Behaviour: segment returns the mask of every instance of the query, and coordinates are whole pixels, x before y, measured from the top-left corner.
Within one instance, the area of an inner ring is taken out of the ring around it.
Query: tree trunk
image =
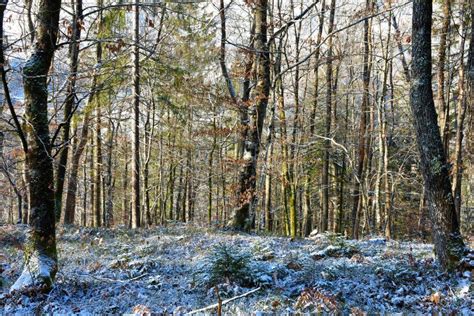
[[[106,170],[104,180],[104,205],[105,203],[104,212],[104,227],[110,227],[114,225],[113,206],[114,181],[113,174],[113,148],[115,133],[115,127],[113,122],[111,118],[112,112],[110,103],[109,114],[109,120],[107,130],[107,137],[106,146],[107,150],[106,161]]]
[[[242,230],[249,230],[250,226],[249,220],[252,209],[256,202],[256,175],[258,155],[260,148],[260,144],[270,89],[270,72],[269,55],[267,41],[267,0],[258,0],[255,4],[254,15],[255,13],[255,49],[254,70],[257,80],[252,102],[249,107],[249,116],[250,122],[249,127],[244,144],[243,166],[239,172],[239,180],[237,192],[238,200],[238,204],[235,210],[232,226],[237,229]]]
[[[134,53],[133,57],[134,69],[133,87],[134,91],[133,122],[133,146],[132,153],[133,151],[132,166],[132,184],[133,188],[132,201],[132,228],[137,228],[141,226],[140,201],[140,165],[139,128],[140,94],[140,77],[139,58],[140,60],[139,51],[139,20],[140,16],[139,7],[139,0],[135,0],[134,25]]]
[[[390,184],[389,165],[389,158],[388,135],[388,124],[387,115],[385,115],[385,135],[384,137],[385,147],[383,159],[384,173],[384,187],[385,195],[384,193],[385,209],[385,216],[384,221],[385,227],[384,234],[387,239],[392,238],[392,192]],[[390,86],[390,101],[391,107],[393,110],[394,96],[393,65],[393,59],[390,62],[389,74]]]
[[[102,138],[101,134],[102,122],[102,115],[100,98],[97,98],[95,106],[96,120],[94,140],[93,157],[93,186],[91,197],[91,200],[93,212],[92,218],[94,227],[100,227],[102,216],[101,217],[102,209],[101,197],[102,187]],[[98,31],[99,35],[103,30],[103,20],[102,11],[99,12]],[[97,46],[97,56],[102,56],[102,44],[99,42]],[[97,0],[98,7],[103,8],[103,0]]]
[[[89,131],[90,115],[90,107],[97,93],[98,87],[98,80],[99,70],[96,70],[93,75],[92,80],[91,89],[83,115],[82,125],[82,129],[78,145],[74,151],[73,151],[66,195],[66,202],[64,220],[64,224],[73,224],[75,219],[76,200],[77,184],[77,180],[80,160],[87,143]],[[101,43],[98,42],[96,52],[96,60],[99,65],[102,61],[102,54]],[[79,8],[75,10],[78,12]],[[79,1],[80,2],[83,0],[76,0]]]
[[[314,97],[312,109],[310,115],[309,121],[310,129],[310,137],[314,137],[316,126],[316,112],[318,107],[319,87],[319,75],[320,53],[320,48],[322,39],[322,35],[324,28],[324,21],[326,9],[326,1],[322,0],[320,13],[319,14],[319,20],[318,31],[315,46],[316,46],[314,56],[315,54],[315,63],[314,72],[315,76],[314,83]],[[307,206],[309,210],[312,214],[312,218],[313,226],[316,226],[318,223],[318,209],[311,210],[312,200],[313,193],[309,192],[307,198],[308,206]],[[313,163],[308,169],[307,173],[308,181],[312,177],[311,172],[315,167]]]
[[[435,247],[435,252],[442,267],[448,270],[454,270],[463,254],[464,246],[459,230],[449,176],[449,167],[446,158],[437,121],[436,111],[433,99],[432,82],[431,34],[432,18],[432,2],[424,0],[414,0],[412,24],[413,53],[411,103],[414,125],[416,131],[421,171],[424,179],[433,231],[433,239]]]
[[[101,105],[100,103],[96,104],[96,123],[94,139],[94,175],[93,179],[94,183],[94,198],[92,199],[93,207],[93,227],[100,227],[102,224],[102,219],[101,215],[102,211],[101,194],[102,190],[102,143],[101,128],[102,122],[101,115],[102,117]]]
[[[24,65],[23,72],[26,119],[30,128],[28,142],[27,163],[28,167],[30,191],[30,231],[27,242],[29,251],[25,252],[25,267],[21,275],[10,289],[12,290],[20,290],[34,286],[38,286],[50,289],[57,271],[57,257],[55,228],[53,162],[51,155],[51,146],[48,123],[48,89],[47,78],[55,50],[55,45],[57,38],[61,0],[42,0],[38,3],[36,27],[36,42],[32,54]]]
[[[320,228],[321,232],[328,231],[329,226],[329,195],[330,189],[329,174],[330,160],[331,140],[330,142],[331,134],[332,102],[332,88],[333,82],[332,73],[333,37],[331,36],[328,42],[328,49],[326,77],[326,116],[325,114],[324,149],[322,177],[321,183],[322,189],[322,193],[321,208],[322,212],[321,217],[321,224]],[[332,0],[331,5],[329,21],[329,27],[328,34],[332,33],[334,26],[334,21],[336,1]]]
[[[265,232],[273,232],[273,225],[272,202],[272,171],[271,167],[267,169],[267,173],[265,179],[265,200],[264,204],[265,214]],[[268,159],[268,166],[272,166],[273,149],[274,147],[272,142],[269,149],[270,153]]]
[[[445,94],[445,76],[446,58],[447,42],[450,23],[451,15],[451,4],[452,0],[444,0],[442,5],[443,13],[443,19],[440,37],[439,50],[438,56],[437,71],[437,81],[438,85],[437,94],[437,100],[439,120],[440,129],[445,150],[447,154],[447,131],[445,131],[447,124],[448,117],[449,113],[448,112],[446,99]]]
[[[80,136],[79,143],[73,153],[71,163],[70,170],[70,174],[68,180],[68,185],[66,195],[66,202],[64,218],[64,224],[73,224],[75,217],[76,202],[77,182],[79,167],[80,159],[84,150],[85,149],[88,137],[89,121],[89,111],[85,111],[83,120],[82,125],[82,131]]]
[[[467,19],[463,17],[461,28],[460,59],[458,86],[458,92],[456,126],[455,148],[454,153],[452,176],[452,188],[458,223],[461,225],[461,190],[463,170],[463,160],[462,162],[463,154],[463,148],[462,144],[464,136],[464,123],[467,111],[468,101],[466,97],[465,80],[465,65],[464,61],[465,45],[465,39],[467,35],[466,29]],[[468,8],[463,0],[461,8],[464,9]],[[472,98],[470,100],[472,103]]]
[[[382,85],[381,90],[380,98],[377,110],[378,124],[378,148],[378,158],[376,179],[375,188],[375,195],[374,199],[375,203],[375,229],[376,233],[380,232],[384,224],[385,214],[386,210],[385,205],[382,201],[385,200],[385,196],[381,194],[383,181],[385,170],[387,169],[385,156],[388,149],[387,146],[387,127],[386,110],[388,87],[387,85],[390,67],[390,60],[391,56],[390,52],[391,38],[391,11],[388,20],[389,25],[387,35],[387,40],[383,54],[384,61]],[[389,1],[389,5],[391,6],[391,1]]]
[[[288,234],[295,238],[296,235],[296,211],[294,207],[295,198],[290,171],[287,129],[287,123],[285,109],[285,104],[283,83],[281,79],[278,79],[278,103],[280,127],[281,143],[282,159],[281,166],[282,188],[284,203],[285,225]],[[281,60],[275,63],[279,66]],[[281,52],[281,44],[279,49]]]
[[[154,91],[152,91],[151,107],[146,107],[146,118],[144,130],[145,157],[143,167],[143,185],[144,197],[145,218],[147,226],[151,226],[153,222],[152,223],[152,218],[150,200],[150,193],[151,189],[149,186],[150,168],[150,164],[152,152],[152,148],[153,140],[155,136],[155,117],[156,105],[154,97]],[[178,205],[175,209],[179,209]]]
[[[82,0],[73,0],[73,5],[74,11],[72,19],[73,19],[73,27],[71,39],[71,43],[69,47],[69,57],[70,61],[66,100],[65,99],[63,123],[60,124],[60,128],[62,125],[62,139],[63,147],[60,153],[56,176],[55,195],[55,211],[56,221],[59,222],[61,217],[62,208],[63,192],[69,151],[70,139],[70,128],[72,117],[76,109],[76,83],[78,64],[81,32],[83,16],[82,11]]]
[[[366,163],[367,153],[366,139],[367,127],[367,114],[369,103],[369,95],[370,73],[369,61],[370,47],[370,22],[368,18],[364,22],[364,44],[363,67],[363,96],[360,115],[358,152],[358,164],[357,166],[355,184],[353,194],[354,198],[352,210],[352,237],[358,240],[359,236],[360,215],[362,208],[362,203],[360,203],[361,185],[363,185],[364,177],[364,167]],[[369,13],[372,9],[372,0],[366,0],[366,8]]]
[[[290,149],[289,171],[290,177],[290,227],[291,237],[295,238],[298,232],[298,220],[297,197],[296,195],[298,183],[296,175],[296,161],[295,159],[296,153],[297,133],[300,127],[300,99],[299,95],[300,79],[300,68],[298,63],[300,59],[300,49],[301,51],[300,43],[302,23],[300,21],[294,25],[294,36],[295,40],[294,44],[295,48],[295,59],[294,61],[296,65],[295,69],[294,78],[294,120],[291,138]],[[294,1],[290,0],[290,5],[294,19]]]
[[[213,171],[214,159],[214,155],[217,145],[217,135],[216,114],[217,116],[216,110],[214,105],[211,113],[213,113],[212,128],[213,128],[212,133],[213,140],[211,150],[209,154],[208,163],[208,223],[211,227],[212,222],[213,198]],[[216,210],[216,216],[218,214]],[[217,210],[217,206],[216,209]]]
[[[128,181],[129,173],[129,166],[128,153],[127,146],[128,142],[125,143],[125,148],[124,153],[125,151],[124,164],[124,171],[122,179],[122,211],[124,223],[125,225],[130,226],[129,223],[131,223],[130,215],[129,202],[128,195],[129,185]]]

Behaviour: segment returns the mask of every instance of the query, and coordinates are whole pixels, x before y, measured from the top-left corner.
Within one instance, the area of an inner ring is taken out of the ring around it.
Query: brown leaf
[[[435,293],[430,296],[430,301],[437,305],[440,303],[441,298],[441,294],[438,292]]]
[[[291,262],[287,264],[287,268],[293,270],[298,271],[302,270],[302,266],[298,263],[295,262]]]
[[[134,314],[141,315],[151,315],[151,310],[146,306],[139,304],[140,305],[136,305],[132,310],[133,315]]]

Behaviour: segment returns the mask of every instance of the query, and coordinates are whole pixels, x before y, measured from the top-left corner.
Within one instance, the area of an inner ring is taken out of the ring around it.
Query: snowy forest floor
[[[257,288],[255,292],[223,305],[223,314],[284,314],[302,312],[324,312],[360,315],[364,312],[392,313],[396,312],[474,315],[474,295],[471,272],[449,275],[441,272],[433,260],[432,245],[412,242],[386,241],[380,237],[358,241],[347,241],[332,235],[318,235],[311,238],[292,241],[287,238],[232,233],[176,224],[167,227],[135,231],[126,229],[62,228],[58,229],[59,269],[54,287],[49,294],[32,293],[28,295],[8,294],[8,288],[21,273],[23,258],[22,244],[26,228],[22,226],[0,226],[0,314],[100,314],[143,313],[184,314],[218,302],[214,284],[222,300],[240,295]],[[216,309],[209,309],[206,313],[216,313]]]

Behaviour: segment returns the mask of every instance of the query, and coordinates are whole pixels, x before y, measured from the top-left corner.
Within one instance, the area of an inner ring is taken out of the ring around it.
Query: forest
[[[400,313],[474,315],[474,0],[105,0],[0,0],[0,315],[60,314],[267,315],[334,314],[355,315]]]

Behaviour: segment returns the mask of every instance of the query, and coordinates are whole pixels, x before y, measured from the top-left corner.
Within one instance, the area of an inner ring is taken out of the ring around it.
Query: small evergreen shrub
[[[220,243],[214,247],[203,261],[198,269],[197,274],[199,281],[209,287],[222,283],[236,283],[243,286],[253,284],[251,275],[252,275],[250,267],[252,256],[249,252],[242,250],[236,246]]]

